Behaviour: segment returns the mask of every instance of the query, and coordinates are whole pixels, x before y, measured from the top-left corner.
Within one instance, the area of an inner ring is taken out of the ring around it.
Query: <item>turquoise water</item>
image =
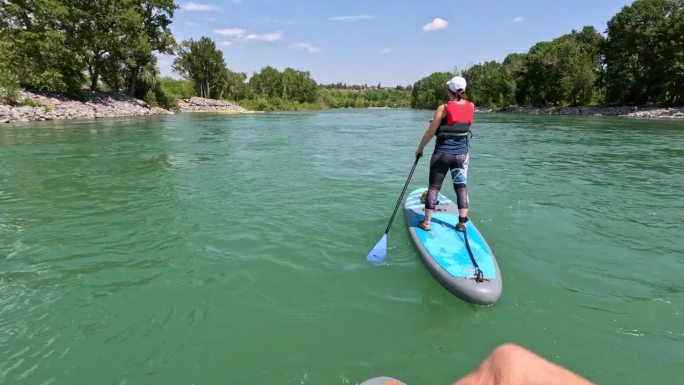
[[[370,266],[364,258],[382,235],[413,161],[413,153],[432,112],[401,110],[338,110],[237,116],[183,114],[166,117],[48,123],[0,127],[0,384],[353,384],[372,376],[391,375],[412,384],[448,384],[469,371],[499,343],[516,342],[601,384],[674,383],[680,380],[684,363],[684,245],[682,234],[684,175],[684,122],[606,118],[477,114],[470,175],[471,216],[497,256],[504,280],[503,298],[494,306],[478,307],[464,303],[439,286],[416,257],[400,215],[389,232],[388,265]],[[426,186],[428,161],[422,159],[409,188]]]

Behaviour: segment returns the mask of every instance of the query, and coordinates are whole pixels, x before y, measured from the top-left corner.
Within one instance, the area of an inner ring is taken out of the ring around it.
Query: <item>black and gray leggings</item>
[[[468,209],[468,197],[466,184],[467,178],[469,159],[469,154],[465,154],[453,155],[435,151],[432,156],[430,163],[429,184],[428,193],[425,202],[425,208],[434,210],[437,203],[437,196],[448,171],[451,170],[452,181],[456,194],[458,209]]]

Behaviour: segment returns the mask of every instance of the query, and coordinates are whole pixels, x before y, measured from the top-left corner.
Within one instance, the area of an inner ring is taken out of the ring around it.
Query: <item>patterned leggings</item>
[[[469,159],[469,154],[464,154],[454,155],[436,151],[433,154],[430,163],[429,184],[428,193],[425,202],[425,208],[434,210],[437,204],[437,197],[447,173],[450,169],[457,200],[457,205],[459,209],[468,209],[468,197],[466,184],[467,178]]]

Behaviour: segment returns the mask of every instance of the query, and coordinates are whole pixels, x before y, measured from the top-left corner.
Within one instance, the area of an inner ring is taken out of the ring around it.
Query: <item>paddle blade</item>
[[[383,263],[386,257],[387,251],[387,234],[383,234],[382,238],[380,239],[368,255],[367,258],[368,261],[377,264]]]
[[[407,385],[399,380],[389,377],[377,377],[375,378],[369,379],[362,382],[360,385]]]

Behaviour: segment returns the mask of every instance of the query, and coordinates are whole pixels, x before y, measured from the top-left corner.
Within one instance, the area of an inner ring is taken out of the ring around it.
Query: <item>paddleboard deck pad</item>
[[[475,278],[477,270],[467,250],[464,233],[456,230],[455,226],[458,222],[458,209],[456,203],[440,193],[438,197],[438,204],[433,214],[431,222],[431,231],[425,231],[417,226],[418,222],[424,220],[424,205],[421,201],[421,195],[428,189],[420,188],[411,192],[406,199],[404,207],[404,213],[410,237],[421,259],[429,271],[445,288],[458,297],[465,301],[476,304],[492,304],[498,301],[502,292],[502,282],[500,270],[493,253],[482,235],[471,221],[466,222],[467,239],[474,259],[482,273],[482,282]]]

